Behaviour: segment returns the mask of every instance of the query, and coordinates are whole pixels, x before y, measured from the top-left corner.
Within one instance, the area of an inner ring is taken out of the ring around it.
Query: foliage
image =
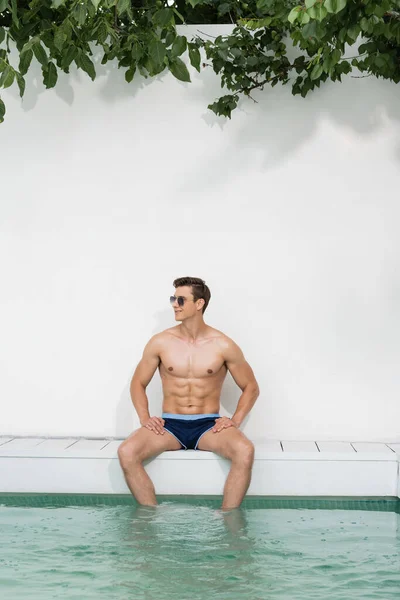
[[[183,56],[187,54],[190,64],[199,72],[210,65],[220,77],[222,86],[230,92],[208,106],[217,114],[230,117],[242,94],[249,97],[253,91],[266,85],[291,84],[293,94],[304,96],[327,80],[338,81],[354,69],[366,76],[382,77],[398,83],[400,79],[400,0],[300,0],[257,0],[162,0],[0,0],[0,88],[7,88],[16,83],[22,98],[25,90],[25,76],[33,60],[40,62],[45,87],[50,89],[56,85],[59,69],[67,73],[73,63],[93,80],[97,77],[93,60],[93,45],[100,45],[103,50],[102,64],[115,60],[125,71],[125,80],[130,83],[138,72],[144,77],[153,77],[167,69],[180,81],[190,82],[190,74]],[[229,35],[204,39],[200,33],[190,40],[176,32],[176,24],[193,23],[231,23],[235,26]],[[345,47],[354,45],[359,39],[362,43],[352,57],[345,57]],[[19,65],[11,64],[11,46],[15,45],[19,54]],[[5,105],[0,97],[0,122],[4,121]],[[203,48],[207,62],[202,63],[201,54]]]

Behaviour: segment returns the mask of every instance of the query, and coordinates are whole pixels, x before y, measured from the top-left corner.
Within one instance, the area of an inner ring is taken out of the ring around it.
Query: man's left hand
[[[234,427],[238,428],[238,425],[229,418],[225,416],[218,418],[215,421],[216,424],[212,429],[213,432],[218,432],[225,428]]]

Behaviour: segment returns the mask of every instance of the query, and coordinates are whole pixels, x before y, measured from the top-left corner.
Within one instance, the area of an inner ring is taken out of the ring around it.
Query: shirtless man
[[[239,507],[249,487],[254,457],[254,444],[238,429],[259,395],[259,389],[253,372],[236,343],[220,331],[209,326],[204,322],[203,317],[211,296],[209,288],[202,279],[185,277],[174,280],[175,294],[169,299],[175,313],[175,320],[182,323],[153,336],[146,345],[143,356],[134,373],[130,388],[132,400],[140,420],[141,427],[132,433],[118,448],[119,460],[128,486],[140,505],[157,505],[154,486],[142,464],[144,460],[166,451],[189,449],[214,452],[231,460],[231,468],[225,484],[222,509],[227,510]],[[221,388],[228,369],[242,392],[235,413],[231,418],[219,416]],[[162,381],[163,393],[162,417],[150,417],[146,389],[158,367]]]

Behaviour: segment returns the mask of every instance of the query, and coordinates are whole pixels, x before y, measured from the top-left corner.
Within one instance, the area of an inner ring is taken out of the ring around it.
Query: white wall
[[[400,107],[396,85],[372,78],[348,79],[341,84],[328,84],[305,99],[293,97],[289,86],[254,93],[257,103],[244,99],[230,121],[215,117],[205,106],[221,94],[219,80],[208,67],[199,75],[191,68],[193,84],[180,83],[169,74],[128,84],[115,64],[100,66],[102,52],[96,55],[98,78],[93,84],[84,72],[61,73],[56,89],[45,91],[37,63],[27,77],[27,93],[21,103],[16,86],[1,93],[8,111],[1,129],[0,251],[2,256],[0,310],[0,434],[126,436],[139,425],[128,393],[132,373],[150,336],[176,323],[168,303],[174,277],[189,275],[205,278],[213,293],[205,320],[237,341],[254,370],[262,393],[242,430],[251,438],[399,441],[400,258],[399,221]],[[232,414],[240,392],[229,376],[222,396],[222,414]],[[161,413],[161,388],[158,373],[148,388],[152,415]],[[215,33],[225,29],[201,26],[201,30]]]

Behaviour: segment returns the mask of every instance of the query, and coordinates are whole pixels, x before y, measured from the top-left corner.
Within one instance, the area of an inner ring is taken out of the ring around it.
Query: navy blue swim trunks
[[[171,413],[162,413],[162,417],[165,422],[163,428],[173,435],[181,444],[184,449],[191,449],[198,450],[197,447],[200,439],[204,434],[215,426],[215,420],[221,416],[218,414],[200,414],[186,415]]]

